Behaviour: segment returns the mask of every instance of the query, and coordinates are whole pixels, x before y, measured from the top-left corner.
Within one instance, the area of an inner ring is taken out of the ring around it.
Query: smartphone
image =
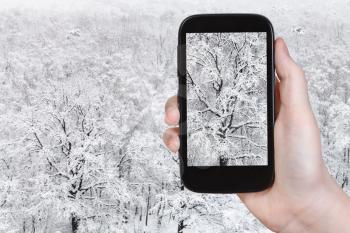
[[[274,178],[274,152],[273,139],[274,117],[274,34],[272,25],[266,17],[255,14],[202,14],[188,17],[182,23],[179,29],[178,40],[178,76],[179,80],[178,99],[178,105],[180,113],[180,146],[179,151],[181,180],[186,188],[195,192],[210,193],[225,193],[254,192],[263,190],[272,185]]]

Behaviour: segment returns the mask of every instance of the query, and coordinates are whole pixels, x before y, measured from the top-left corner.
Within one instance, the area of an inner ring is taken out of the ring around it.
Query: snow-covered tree
[[[249,164],[256,165],[266,164],[267,156],[266,98],[267,77],[266,62],[266,33],[188,33],[186,40],[187,71],[188,127],[188,162],[190,166],[245,165]]]

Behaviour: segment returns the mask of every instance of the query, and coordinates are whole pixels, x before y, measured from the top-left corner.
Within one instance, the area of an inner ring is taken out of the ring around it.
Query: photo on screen
[[[246,166],[267,165],[267,65],[266,32],[242,32],[226,33],[186,33],[186,68],[187,106],[187,166]]]

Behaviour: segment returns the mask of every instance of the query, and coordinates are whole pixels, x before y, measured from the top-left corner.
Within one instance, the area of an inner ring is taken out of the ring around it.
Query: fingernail
[[[172,122],[177,120],[179,116],[179,112],[177,108],[172,107],[168,109],[168,114],[165,116],[167,116],[167,120]]]
[[[169,109],[171,110],[170,111],[172,115],[176,117],[177,115],[178,117],[179,111],[177,108],[173,107]]]

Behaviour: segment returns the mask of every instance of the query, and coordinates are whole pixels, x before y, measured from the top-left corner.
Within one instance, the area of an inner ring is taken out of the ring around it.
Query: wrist
[[[280,233],[301,232],[308,232],[312,233],[315,232],[320,233],[343,232],[350,232],[350,224],[348,224],[350,217],[350,199],[342,189],[332,180],[331,185],[325,185],[326,188],[318,192],[319,195],[315,197],[313,201],[299,212],[294,214],[291,221],[280,231]]]

